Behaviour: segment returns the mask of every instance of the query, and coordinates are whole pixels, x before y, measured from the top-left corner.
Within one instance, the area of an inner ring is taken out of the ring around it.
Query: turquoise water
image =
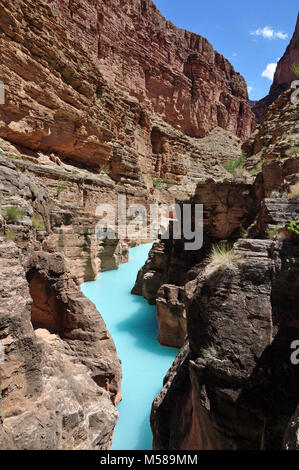
[[[115,430],[112,449],[117,450],[150,450],[152,446],[152,435],[150,427],[150,412],[153,399],[162,387],[163,378],[171,365],[178,351],[177,349],[164,347],[157,342],[158,330],[156,316],[156,308],[148,305],[144,298],[129,294],[135,282],[138,271],[146,261],[151,243],[130,249],[130,262],[120,266],[118,270],[110,271],[100,274],[96,282],[89,282],[82,285],[82,292],[94,303],[104,319],[109,330],[115,342],[118,354],[122,362],[123,375],[122,388],[122,402],[118,405],[119,419]]]

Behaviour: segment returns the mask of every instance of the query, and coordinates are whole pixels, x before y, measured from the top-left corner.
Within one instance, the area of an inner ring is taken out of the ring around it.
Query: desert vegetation
[[[242,258],[239,254],[235,252],[231,244],[227,243],[228,244],[213,244],[211,252],[208,258],[209,263],[206,269],[208,273],[210,273],[221,269],[228,268],[234,271],[238,269],[239,264],[242,262]]]

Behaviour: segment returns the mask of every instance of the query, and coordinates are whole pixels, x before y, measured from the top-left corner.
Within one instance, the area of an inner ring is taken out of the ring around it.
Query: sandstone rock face
[[[151,425],[153,434],[155,436],[154,449],[180,449],[186,432],[185,429],[190,429],[192,424],[192,391],[189,373],[189,365],[190,355],[188,341],[181,349],[174,362],[164,379],[163,388],[153,402],[151,417]]]
[[[193,282],[197,275],[198,266],[205,265],[204,258],[206,251],[210,246],[210,241],[205,242],[204,250],[197,252],[184,252],[184,240],[173,244],[166,240],[152,246],[149,257],[144,267],[139,271],[132,293],[144,296],[150,304],[157,304],[157,316],[159,327],[159,340],[162,345],[182,347],[187,332],[186,313],[186,304],[193,292]],[[205,234],[214,239],[237,239],[240,235],[243,227],[251,226],[256,216],[260,202],[258,186],[241,181],[224,180],[218,183],[212,179],[207,179],[205,183],[198,183],[195,193],[190,202],[194,204],[203,204],[204,209],[203,216],[203,225]]]
[[[179,347],[183,344],[185,339],[187,326],[186,323],[186,309],[183,301],[184,289],[181,288],[174,285],[170,285],[164,284],[158,291],[156,300],[157,310],[157,316],[159,331],[159,342],[163,345],[175,347]]]
[[[232,271],[224,271],[211,274],[199,273],[198,284],[188,310],[188,330],[190,349],[189,359],[186,366],[180,365],[179,370],[168,380],[166,404],[162,399],[164,388],[153,404],[152,416],[153,426],[160,424],[154,437],[154,448],[189,449],[226,449],[245,448],[259,448],[258,438],[262,436],[263,422],[255,413],[249,411],[240,399],[241,391],[256,366],[256,357],[260,356],[271,336],[270,303],[270,290],[260,289],[255,278],[252,283],[244,273],[245,278],[236,280]],[[182,420],[186,415],[186,425],[184,426],[179,422],[178,427],[173,426],[165,436],[164,431],[167,425],[163,426],[162,419],[164,408],[174,392],[179,377],[184,369],[188,377],[187,384],[184,388],[185,412],[180,411]],[[252,267],[259,261],[262,273],[268,272],[268,287],[270,277],[269,264],[258,254],[251,257]],[[254,299],[259,298],[261,315],[252,320],[256,306]],[[256,349],[252,351],[251,335],[256,335],[255,344]],[[249,294],[249,284],[255,293]],[[263,254],[263,248],[259,247],[258,252]],[[243,303],[247,303],[246,309]]]
[[[298,105],[292,103],[291,98],[292,90],[287,90],[279,96],[279,97],[268,109],[266,118],[247,141],[243,144],[242,148],[249,158],[245,165],[249,168],[253,168],[258,164],[265,161],[280,158],[284,158],[299,155],[299,150],[298,146],[299,138],[299,114]]]
[[[111,445],[114,427],[118,416],[115,405],[121,398],[121,370],[115,347],[103,320],[92,303],[80,293],[78,280],[67,271],[67,262],[61,253],[53,249],[46,251],[47,239],[51,233],[49,210],[50,195],[47,189],[31,176],[21,174],[12,163],[2,162],[0,168],[0,183],[2,222],[0,242],[0,331],[1,351],[4,350],[4,359],[0,366],[1,387],[0,418],[0,449],[108,449]],[[34,223],[37,213],[43,223],[36,229]]]
[[[215,51],[206,39],[190,32],[179,29],[163,18],[152,1],[133,0],[129,2],[99,2],[98,13],[100,20],[98,24],[98,55],[100,68],[106,78],[121,87],[135,97],[151,111],[173,126],[192,136],[204,136],[216,125],[228,130],[243,138],[250,134],[253,122],[249,105],[247,101],[247,91],[243,78],[235,71],[227,60]],[[111,45],[117,44],[117,48]]]
[[[289,88],[292,82],[298,78],[293,70],[293,66],[299,64],[299,14],[298,16],[295,31],[283,57],[279,60],[272,85],[268,96],[254,104],[253,110],[257,118],[258,122],[262,122],[264,119],[268,108],[279,96],[283,92]]]
[[[1,2],[1,67],[0,78],[6,86],[6,99],[0,110],[0,136],[31,151],[48,153],[57,165],[64,160],[75,161],[94,168],[105,168],[118,181],[135,183],[142,180],[142,174],[178,178],[187,174],[189,160],[199,163],[196,153],[201,155],[201,167],[205,164],[207,151],[201,152],[197,141],[185,136],[204,136],[218,126],[245,140],[250,134],[255,122],[248,101],[246,85],[243,78],[234,70],[229,62],[213,50],[207,40],[194,34],[178,29],[163,18],[151,1],[71,2],[58,0],[30,2],[21,0],[17,5],[5,0]]]
[[[293,65],[298,65],[299,61],[299,49],[298,45],[299,37],[299,13],[298,15],[294,33],[290,43],[284,55],[280,60],[278,64],[274,79],[274,82],[272,86],[271,93],[276,92],[279,94],[287,88],[288,88],[290,84],[296,77],[292,68]]]

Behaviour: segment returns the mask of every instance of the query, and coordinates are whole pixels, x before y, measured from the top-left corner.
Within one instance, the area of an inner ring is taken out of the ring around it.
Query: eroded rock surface
[[[0,366],[1,385],[0,418],[1,422],[0,449],[108,449],[111,445],[114,427],[118,416],[115,404],[121,399],[121,370],[115,347],[103,320],[92,303],[81,294],[77,279],[68,272],[67,263],[63,255],[53,249],[49,252],[45,248],[46,240],[52,232],[48,208],[50,196],[46,188],[31,177],[21,174],[12,163],[0,166],[0,183],[2,222],[0,242],[0,331],[0,343],[5,355]],[[38,213],[40,228],[35,228],[33,222]]]
[[[21,1],[16,4],[3,0],[1,4],[1,15],[0,26],[3,33],[1,38],[2,64],[0,77],[7,86],[6,106],[1,107],[0,136],[31,149],[57,152],[59,157],[70,158],[92,165],[104,165],[118,152],[119,144],[129,151],[135,161],[142,160],[149,137],[144,135],[148,120],[147,113],[152,113],[187,135],[202,137],[218,126],[231,132],[244,140],[250,135],[254,123],[244,79],[223,56],[217,53],[205,38],[177,28],[163,18],[152,1],[131,0],[127,2],[118,1],[72,2],[55,0],[30,2]],[[132,164],[126,171],[129,176],[135,178],[139,168]],[[125,163],[124,153],[113,172],[117,172]],[[115,166],[115,157],[111,160]]]
[[[267,113],[267,109],[280,95],[283,92],[290,88],[291,83],[298,78],[294,71],[294,66],[299,66],[299,14],[298,17],[294,33],[290,42],[283,56],[279,61],[276,69],[272,85],[269,94],[264,98],[256,103],[253,108],[255,114],[259,123],[263,121]]]
[[[264,161],[295,156],[299,154],[299,114],[298,105],[294,104],[291,99],[292,90],[288,90],[283,93],[277,99],[267,110],[267,118],[257,128],[248,141],[243,144],[243,149],[249,158],[247,165],[252,168]]]

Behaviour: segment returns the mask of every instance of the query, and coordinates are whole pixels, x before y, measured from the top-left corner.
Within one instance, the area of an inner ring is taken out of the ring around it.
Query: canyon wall
[[[249,136],[254,125],[254,119],[249,106],[245,81],[222,56],[215,52],[206,39],[176,28],[164,19],[151,1],[95,1],[91,2],[61,1],[20,1],[16,3],[0,0],[1,54],[1,79],[6,87],[6,102],[1,106],[0,137],[34,151],[55,152],[59,157],[95,167],[107,166],[115,177],[125,176],[136,181],[141,173],[151,174],[159,163],[155,154],[167,152],[167,141],[154,147],[157,137],[161,142],[168,130],[159,129],[159,122],[166,122],[182,133],[175,135],[204,136],[217,126],[225,129],[244,140]],[[170,148],[168,158],[169,172],[181,175],[182,151]],[[158,122],[152,122],[152,116],[156,116]]]
[[[206,39],[196,34],[177,28],[162,16],[152,1],[146,0],[125,1],[113,1],[101,3],[97,9],[98,20],[97,27],[98,35],[94,50],[97,54],[101,70],[106,79],[133,96],[149,110],[176,128],[191,136],[204,136],[216,126],[229,130],[243,139],[251,133],[253,123],[251,112],[247,100],[247,89],[244,80],[224,57],[217,53]],[[74,4],[71,14],[89,16],[84,7]]]
[[[260,124],[250,138],[243,144],[242,149],[248,157],[246,163],[246,167],[253,168],[267,161],[282,159],[299,155],[299,112],[298,105],[292,102],[292,90],[289,89],[283,93],[268,107],[266,119]]]
[[[196,450],[298,449],[298,416],[299,368],[291,361],[292,343],[299,338],[298,308],[299,256],[298,232],[289,229],[291,221],[298,223],[298,190],[299,158],[294,148],[298,107],[290,102],[289,89],[268,109],[267,118],[254,137],[243,145],[249,156],[242,171],[224,179],[217,180],[209,178],[198,184],[194,195],[188,202],[204,204],[204,242],[201,250],[185,251],[184,240],[162,240],[153,246],[148,260],[139,273],[133,292],[146,298],[151,303],[157,303],[160,343],[181,346],[181,350],[164,380],[164,386],[154,401],[151,416],[151,424],[154,436],[153,447],[159,450]]]
[[[250,133],[254,125],[254,118],[248,103],[246,85],[243,79],[222,56],[215,52],[206,39],[175,27],[163,18],[152,2],[131,0],[126,2],[22,1],[16,3],[0,0],[0,64],[0,78],[5,86],[5,103],[0,106],[0,157],[9,158],[21,170],[35,175],[39,182],[47,186],[58,204],[56,212],[52,211],[52,234],[47,241],[47,245],[62,253],[68,262],[68,268],[81,282],[94,280],[100,271],[116,268],[128,258],[128,244],[138,243],[143,240],[109,241],[105,244],[97,242],[94,231],[96,206],[109,201],[117,211],[119,194],[127,195],[128,203],[141,203],[147,207],[153,202],[174,202],[174,193],[183,199],[193,193],[198,179],[206,175],[221,176],[225,162],[240,155],[242,142]]]
[[[279,60],[269,94],[264,98],[256,103],[253,108],[255,114],[259,123],[263,121],[268,108],[279,96],[283,92],[288,89],[294,80],[298,79],[298,75],[296,75],[293,67],[299,65],[299,13],[293,36],[282,58]]]
[[[108,449],[111,445],[114,427],[118,416],[115,406],[121,398],[121,368],[114,344],[102,318],[92,303],[85,298],[80,291],[78,279],[68,271],[66,259],[48,241],[52,234],[52,210],[57,212],[48,190],[30,175],[22,174],[12,162],[1,161],[0,168],[1,213],[0,220],[0,332],[0,344],[4,355],[0,365],[1,390],[0,409],[1,432],[0,449],[50,450],[55,449]]]

